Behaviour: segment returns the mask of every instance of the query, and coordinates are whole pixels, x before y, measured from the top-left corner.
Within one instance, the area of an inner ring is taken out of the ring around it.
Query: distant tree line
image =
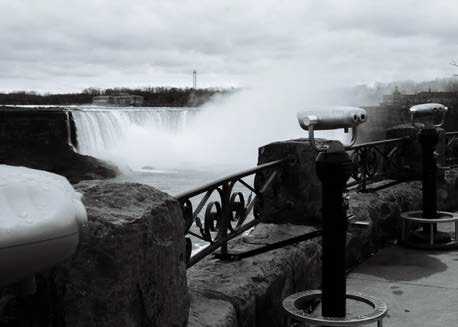
[[[87,88],[78,93],[71,93],[51,94],[47,93],[43,94],[35,92],[20,91],[16,91],[5,93],[0,93],[0,104],[7,105],[72,105],[91,104],[94,96],[105,95],[114,95],[124,93],[139,95],[144,97],[144,106],[169,106],[173,107],[192,106],[199,106],[210,100],[211,97],[235,92],[238,89],[232,88],[212,88],[198,89],[186,88],[164,87],[146,87],[144,88],[110,88],[106,89],[94,88]]]

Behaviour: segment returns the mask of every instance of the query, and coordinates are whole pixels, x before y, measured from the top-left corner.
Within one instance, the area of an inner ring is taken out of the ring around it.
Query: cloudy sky
[[[303,0],[290,1],[268,0],[192,0],[77,0],[0,0],[0,91],[16,90],[61,91],[78,90],[87,87],[140,86],[162,85],[192,86],[192,69],[197,69],[199,86],[243,86],[255,83],[254,76],[275,77],[276,72],[287,70],[299,76],[319,71],[325,84],[327,78],[358,84],[405,79],[422,80],[451,76],[458,71],[448,64],[458,57],[458,3],[454,0],[415,1]]]

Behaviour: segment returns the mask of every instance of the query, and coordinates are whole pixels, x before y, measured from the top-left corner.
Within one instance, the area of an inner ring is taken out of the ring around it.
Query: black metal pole
[[[345,263],[346,255],[346,230],[347,226],[346,213],[346,209],[343,202],[343,193],[345,189],[347,181],[351,175],[352,165],[350,158],[342,146],[341,150],[330,152],[322,152],[317,156],[316,163],[316,168],[317,174],[322,183],[322,209],[323,231],[322,278],[322,315],[329,317],[346,317],[346,280],[345,271],[346,267]]]
[[[222,216],[221,225],[218,227],[221,228],[220,233],[221,238],[223,239],[227,238],[228,226],[230,223],[232,213],[230,205],[230,195],[232,189],[228,181],[222,184],[222,197],[221,201],[222,205]],[[221,245],[221,258],[228,258],[228,250],[227,241]]]
[[[422,173],[423,195],[422,204],[423,202],[423,217],[425,218],[432,219],[437,217],[436,175],[437,166],[434,151],[439,139],[439,135],[435,126],[431,125],[428,125],[423,128],[419,134],[418,140],[422,147],[422,160],[423,168]],[[423,231],[427,236],[431,232],[430,228],[434,228],[436,232],[437,225],[424,224]]]

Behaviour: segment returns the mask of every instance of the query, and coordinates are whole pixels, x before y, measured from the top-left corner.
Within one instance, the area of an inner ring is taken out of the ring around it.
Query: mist
[[[132,124],[112,147],[98,154],[102,158],[112,161],[125,169],[140,169],[144,167],[152,167],[156,169],[216,169],[228,167],[248,167],[257,165],[258,148],[271,142],[308,137],[307,132],[301,129],[297,121],[296,114],[308,106],[319,105],[348,105],[351,101],[339,90],[347,81],[343,79],[338,81],[335,77],[327,81],[325,72],[310,69],[307,75],[299,74],[287,66],[254,76],[246,87],[231,95],[216,97],[210,102],[199,108],[199,112],[187,121],[186,125],[176,130],[165,129],[145,124]],[[316,137],[347,139],[342,130],[337,132],[318,132]]]

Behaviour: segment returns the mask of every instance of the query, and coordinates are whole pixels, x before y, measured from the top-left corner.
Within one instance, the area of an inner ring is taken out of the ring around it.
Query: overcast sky
[[[275,76],[275,72],[285,69],[298,75],[308,74],[312,70],[326,71],[322,79],[331,78],[357,84],[404,79],[424,80],[451,76],[458,71],[448,64],[458,57],[458,2],[454,0],[379,1],[337,0],[298,1],[261,0],[257,1],[237,0],[179,0],[77,0],[0,0],[0,90],[13,90],[66,91],[94,87],[170,85],[175,86],[192,86],[192,69],[198,70],[198,86],[243,86],[255,83],[255,76]]]

